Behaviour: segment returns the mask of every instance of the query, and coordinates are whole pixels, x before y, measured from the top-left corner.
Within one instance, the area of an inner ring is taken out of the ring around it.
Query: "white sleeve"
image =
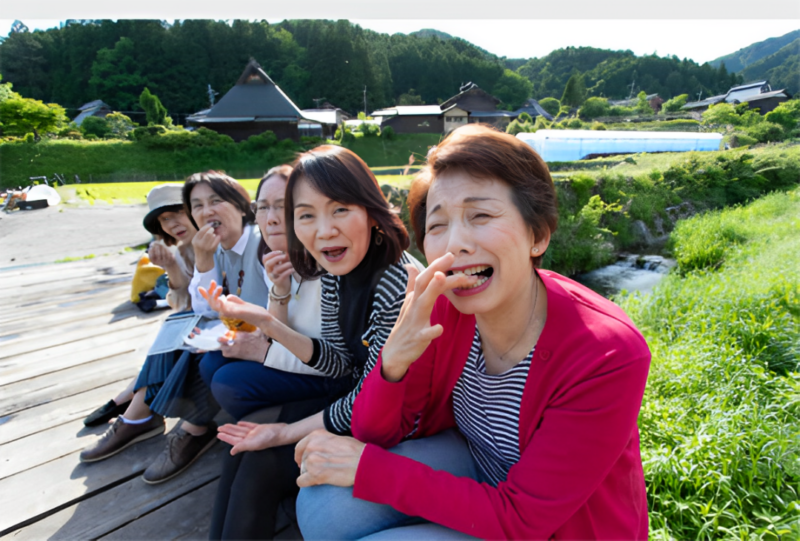
[[[320,376],[325,375],[304,363],[292,353],[284,346],[274,340],[269,349],[263,364],[268,367],[287,372],[301,374]]]
[[[206,272],[199,272],[195,266],[193,275],[189,285],[189,291],[191,298],[193,311],[199,315],[210,318],[217,318],[217,313],[211,309],[207,302],[198,291],[198,287],[202,287],[208,289],[212,280],[219,282],[216,267]]]

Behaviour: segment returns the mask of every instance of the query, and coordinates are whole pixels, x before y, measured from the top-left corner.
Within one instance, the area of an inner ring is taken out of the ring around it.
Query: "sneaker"
[[[212,422],[205,433],[199,436],[193,436],[185,431],[178,424],[167,436],[167,445],[160,455],[145,471],[142,478],[147,484],[156,484],[164,482],[178,475],[194,463],[199,457],[217,442],[217,425]]]
[[[130,403],[130,401],[117,405],[112,399],[108,403],[95,410],[84,419],[84,425],[88,427],[98,426],[106,423],[113,418],[117,417],[125,412]]]
[[[97,442],[83,450],[80,455],[80,461],[86,463],[100,461],[116,454],[136,443],[162,434],[165,429],[164,417],[153,413],[151,418],[148,422],[139,424],[125,424],[120,416]]]

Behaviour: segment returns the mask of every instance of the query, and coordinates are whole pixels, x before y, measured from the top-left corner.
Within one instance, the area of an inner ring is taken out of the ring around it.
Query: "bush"
[[[393,140],[396,138],[396,134],[394,130],[391,126],[387,126],[381,129],[381,137],[387,140]]]
[[[631,116],[637,113],[634,108],[619,106],[611,106],[608,112],[608,116],[614,117]]]
[[[266,150],[275,146],[278,141],[276,135],[271,131],[269,130],[259,134],[251,136],[246,140],[241,143],[243,150],[250,152]],[[203,132],[202,136],[207,136],[207,134]]]
[[[525,122],[518,119],[514,119],[516,120],[511,121],[506,128],[506,133],[513,135],[515,135],[519,133],[530,132],[534,131],[532,122]]]
[[[673,112],[679,112],[682,108],[687,102],[688,98],[688,94],[682,94],[672,98],[668,100],[662,104],[662,113]]]
[[[594,121],[591,125],[591,129],[593,130],[606,131],[607,129],[606,125],[600,122]]]
[[[731,147],[735,148],[739,147],[752,145],[758,143],[758,140],[742,132],[738,132],[731,135],[730,142]]]
[[[580,119],[576,118],[564,122],[566,127],[570,129],[580,129],[584,126]]]
[[[532,117],[526,112],[522,112],[517,118],[518,121],[532,123],[533,121]]]
[[[710,126],[724,126],[731,125],[736,126],[741,124],[742,120],[732,104],[723,102],[710,106],[707,110],[702,113],[703,125]]]
[[[96,116],[91,116],[84,119],[80,127],[81,132],[85,135],[93,135],[98,138],[102,138],[111,133],[111,128],[105,118],[101,118]]]
[[[786,133],[781,125],[766,121],[759,124],[747,128],[746,133],[751,137],[762,143],[781,141],[786,137]]]
[[[800,121],[800,100],[796,99],[779,104],[773,111],[766,114],[765,119],[768,122],[774,123],[782,126],[785,130],[790,131],[797,129]]]
[[[546,112],[553,116],[558,115],[561,107],[561,103],[557,98],[548,97],[538,101],[540,105]]]
[[[367,123],[365,122],[359,125],[359,131],[366,137],[378,137],[380,134],[380,128],[377,124]]]
[[[600,117],[607,116],[610,108],[607,98],[593,97],[587,99],[578,111],[578,115],[583,119],[589,120]]]

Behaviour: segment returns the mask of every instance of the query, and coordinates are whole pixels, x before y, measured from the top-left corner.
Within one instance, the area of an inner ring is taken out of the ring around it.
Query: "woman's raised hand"
[[[404,377],[410,365],[420,357],[432,340],[440,336],[444,329],[438,324],[431,327],[430,320],[432,311],[437,298],[449,290],[473,285],[479,277],[462,274],[446,275],[456,258],[452,253],[448,253],[431,263],[429,267],[420,273],[413,265],[407,265],[408,279],[406,297],[397,320],[383,348],[382,355],[383,377],[390,381],[398,381]]]
[[[265,308],[246,302],[234,295],[221,295],[223,289],[212,280],[208,290],[202,287],[198,288],[199,293],[205,298],[211,309],[223,317],[234,319],[239,319],[256,326],[259,327],[266,322],[272,321],[273,317]]]
[[[237,424],[227,424],[219,427],[217,437],[221,440],[232,445],[231,455],[246,451],[257,451],[286,444],[282,435],[287,426],[285,423],[259,424],[240,420]]]
[[[280,296],[290,293],[291,285],[291,277],[294,270],[287,254],[279,251],[273,251],[264,255],[262,259],[268,277],[274,285],[276,294]]]
[[[165,269],[176,262],[175,258],[171,250],[160,241],[156,241],[151,244],[148,250],[148,256],[151,262],[155,265]]]
[[[199,271],[204,272],[211,270],[214,266],[213,256],[221,241],[221,237],[217,235],[215,230],[210,223],[200,228],[193,238],[192,243],[196,257],[196,266]]]

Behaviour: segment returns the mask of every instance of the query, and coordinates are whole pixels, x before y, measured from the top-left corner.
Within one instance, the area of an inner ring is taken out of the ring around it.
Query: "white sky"
[[[556,49],[568,46],[588,46],[617,50],[631,49],[637,55],[656,53],[660,56],[675,55],[681,58],[690,58],[700,63],[709,61],[770,37],[776,37],[800,28],[800,19],[760,20],[657,20],[650,19],[602,20],[524,19],[513,20],[491,19],[482,20],[452,19],[349,19],[356,24],[383,33],[407,33],[425,28],[433,28],[464,39],[496,55],[511,58],[541,57]],[[62,19],[20,18],[31,30],[57,27]],[[14,19],[0,19],[0,35],[7,36]],[[155,12],[149,17],[175,20]],[[281,18],[267,18],[271,22],[279,22]]]

